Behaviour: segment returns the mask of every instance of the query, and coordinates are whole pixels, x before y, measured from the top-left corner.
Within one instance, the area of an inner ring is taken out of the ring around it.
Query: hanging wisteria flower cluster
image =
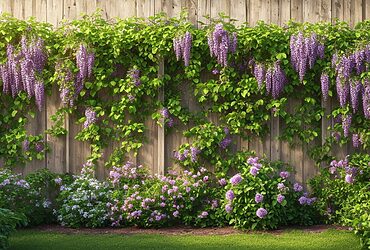
[[[11,43],[7,45],[7,62],[0,66],[0,74],[3,84],[3,94],[11,94],[14,98],[19,92],[24,91],[27,93],[29,98],[35,97],[36,105],[40,111],[44,102],[44,83],[36,75],[41,73],[47,61],[47,55],[45,51],[44,41],[40,38],[35,38],[28,42],[26,37],[23,36],[20,43],[21,47],[17,54],[14,47]]]
[[[130,68],[129,72],[128,72],[131,79],[136,87],[140,86],[141,84],[140,74],[140,70],[135,67],[131,69]]]
[[[308,37],[304,37],[303,33],[299,31],[298,35],[292,35],[290,38],[290,44],[291,62],[293,67],[296,72],[298,72],[300,81],[302,82],[305,75],[308,69],[312,69],[315,63],[318,58],[322,59],[324,56],[325,46],[319,42],[315,33],[313,33]]]
[[[57,80],[59,86],[60,98],[63,106],[66,107],[73,107],[76,96],[74,92],[74,77],[72,72],[70,68],[66,67],[61,63],[57,63],[55,69],[56,80]]]
[[[267,95],[268,94],[272,93],[271,94],[274,99],[276,99],[280,96],[283,91],[285,86],[288,82],[288,79],[285,73],[285,72],[281,66],[281,61],[279,60],[273,64],[273,67],[271,67],[266,70],[265,66],[262,64],[254,63],[252,64],[253,70],[253,72],[258,84],[258,88],[262,90],[263,82],[265,82]]]
[[[191,53],[192,43],[192,35],[191,33],[187,31],[186,33],[181,36],[178,36],[173,39],[173,46],[177,61],[180,61],[178,60],[183,59],[184,63],[185,66],[189,66]]]
[[[76,76],[75,81],[75,91],[77,96],[82,90],[87,79],[91,78],[93,71],[95,56],[93,52],[89,53],[86,48],[82,43],[76,53],[76,64],[79,70]]]
[[[84,128],[88,128],[88,127],[96,122],[96,112],[90,107],[88,107],[85,111],[85,117],[86,119],[84,123]]]
[[[231,34],[227,31],[224,29],[223,24],[220,23],[216,25],[212,33],[211,31],[208,36],[208,45],[210,50],[210,54],[211,56],[216,58],[218,63],[224,67],[228,65],[227,59],[228,55],[228,53],[235,53],[237,48],[237,36],[235,32],[231,33]]]

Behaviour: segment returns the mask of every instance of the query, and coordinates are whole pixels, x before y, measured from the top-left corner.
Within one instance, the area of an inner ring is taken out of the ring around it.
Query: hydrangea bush
[[[83,167],[80,175],[74,176],[74,181],[70,184],[62,184],[60,187],[60,193],[57,199],[60,207],[55,211],[58,222],[62,225],[72,227],[100,227],[108,225],[109,221],[107,204],[111,199],[112,191],[108,183],[99,181],[94,176],[94,166],[91,162],[87,162]]]
[[[363,245],[368,248],[370,245],[369,203],[370,193],[369,178],[370,180],[370,156],[367,154],[356,153],[343,159],[337,160],[333,160],[326,166],[320,169],[320,174],[311,180],[311,185],[315,194],[318,198],[317,205],[321,215],[327,223],[339,223],[351,227],[361,236]]]
[[[222,225],[224,222],[220,208],[220,194],[219,189],[213,178],[205,168],[201,168],[198,172],[194,173],[185,170],[182,175],[173,170],[167,176],[152,176],[147,174],[142,166],[135,166],[131,163],[127,163],[121,168],[115,168],[110,174],[110,179],[114,187],[113,202],[106,205],[110,208],[111,216],[112,226],[133,225],[137,225],[143,227],[161,227],[170,225],[181,224],[196,226],[211,226]]]
[[[260,159],[257,157],[249,157],[244,164],[237,167],[238,173],[231,177],[226,186],[226,191],[223,203],[230,224],[243,229],[274,229],[283,225],[294,224],[311,225],[317,221],[314,206],[316,199],[303,191],[303,187],[298,183],[292,184],[289,180],[290,172],[281,170],[282,163],[276,162],[269,162],[264,159]]]
[[[58,175],[53,174],[46,170],[41,170],[30,174],[24,179],[20,174],[16,174],[8,169],[0,170],[0,207],[9,209],[17,213],[25,214],[29,222],[28,225],[34,225],[51,222],[53,221],[52,211],[55,207],[52,203],[56,194],[57,185],[55,184],[54,179]]]

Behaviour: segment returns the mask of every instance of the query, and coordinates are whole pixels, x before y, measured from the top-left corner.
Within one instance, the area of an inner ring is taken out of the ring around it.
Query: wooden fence
[[[215,17],[221,12],[233,19],[238,19],[237,24],[247,22],[253,25],[259,20],[280,25],[291,19],[301,22],[333,21],[337,19],[346,21],[353,25],[370,17],[370,0],[0,0],[0,11],[10,13],[17,18],[25,19],[34,15],[37,20],[49,22],[56,25],[63,19],[74,19],[79,17],[81,13],[92,13],[98,8],[103,9],[103,15],[107,18],[118,17],[122,18],[135,16],[142,17],[148,17],[164,11],[169,16],[177,16],[183,7],[188,9],[188,20],[197,25],[198,21],[208,22],[204,16]],[[47,140],[51,148],[44,161],[35,161],[27,164],[26,168],[19,169],[20,172],[26,172],[45,167],[57,172],[78,173],[90,152],[88,144],[74,140],[75,135],[80,131],[81,125],[76,125],[74,117],[68,117],[65,126],[70,133],[65,137],[57,138],[47,136]],[[264,154],[272,160],[280,159],[293,165],[296,171],[295,180],[304,182],[316,173],[316,168],[308,156],[304,146],[290,148],[288,144],[277,140],[281,130],[279,118],[272,118],[270,124],[270,134],[262,139],[257,138],[249,142],[237,138],[237,149],[245,149],[254,150],[260,155]],[[148,118],[145,125],[149,128],[146,134],[148,140],[140,150],[137,156],[131,156],[132,161],[151,167],[153,173],[162,173],[167,166],[172,164],[172,151],[188,140],[182,136],[182,130],[165,135],[163,129],[157,126],[155,122]],[[38,134],[51,127],[50,115],[54,114],[60,104],[58,94],[55,88],[52,95],[46,99],[46,109],[35,116],[27,127],[30,134]],[[97,175],[101,178],[107,175],[107,170],[103,168],[104,159],[102,159],[97,170]],[[322,125],[322,139],[327,136],[326,128],[332,122],[323,118]],[[346,147],[336,149],[338,156],[345,156],[350,149]],[[114,145],[110,145],[105,151],[105,157],[112,152]],[[188,103],[190,109],[196,108],[193,102]],[[217,118],[213,117],[212,120],[217,124]],[[291,102],[289,106],[294,106]]]

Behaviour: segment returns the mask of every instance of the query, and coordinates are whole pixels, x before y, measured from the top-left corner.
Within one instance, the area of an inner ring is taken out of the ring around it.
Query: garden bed
[[[57,233],[68,234],[112,234],[125,235],[148,234],[175,235],[221,235],[244,234],[246,233],[251,234],[265,234],[280,235],[287,232],[296,231],[312,233],[319,233],[331,230],[340,230],[347,231],[351,228],[335,225],[317,225],[305,227],[301,226],[289,227],[285,227],[275,230],[257,230],[252,231],[248,230],[239,230],[232,227],[220,227],[202,228],[198,228],[183,226],[153,229],[145,229],[137,227],[119,228],[70,228],[57,225],[43,225],[31,229],[37,232]],[[29,229],[25,229],[27,232]]]

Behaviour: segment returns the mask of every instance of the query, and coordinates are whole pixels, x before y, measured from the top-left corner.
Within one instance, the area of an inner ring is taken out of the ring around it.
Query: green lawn
[[[153,234],[120,235],[108,234],[67,234],[42,232],[29,229],[16,232],[10,239],[11,249],[34,249],[41,250],[76,249],[80,250],[107,249],[159,249],[163,250],[168,249],[275,249],[334,249],[360,249],[359,240],[352,232],[346,231],[329,230],[321,233],[308,233],[297,231],[286,232],[280,235],[264,234],[246,234],[222,235],[195,236],[191,235],[168,235],[168,236]]]

